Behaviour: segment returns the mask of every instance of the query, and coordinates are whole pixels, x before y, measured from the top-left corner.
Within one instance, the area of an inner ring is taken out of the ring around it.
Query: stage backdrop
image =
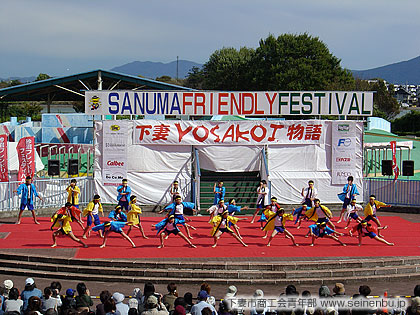
[[[320,199],[325,203],[338,203],[337,194],[341,192],[347,177],[353,175],[361,193],[362,191],[362,145],[363,123],[352,121],[337,122],[316,120],[294,121],[228,121],[224,122],[204,121],[174,121],[139,120],[126,122],[127,137],[121,143],[126,142],[127,156],[119,161],[115,155],[109,161],[108,154],[104,155],[104,141],[103,122],[99,121],[95,123],[95,183],[97,192],[101,195],[103,202],[116,202],[116,183],[103,178],[103,168],[111,163],[125,169],[129,183],[140,204],[152,205],[157,204],[163,205],[170,201],[169,188],[175,179],[179,181],[183,197],[190,201],[193,172],[193,151],[197,149],[201,169],[223,172],[235,172],[258,171],[265,175],[265,167],[262,157],[262,150],[266,148],[269,178],[271,182],[272,193],[281,203],[298,204],[302,199],[300,193],[310,179],[314,180]],[[107,127],[118,128],[121,121],[106,122]]]

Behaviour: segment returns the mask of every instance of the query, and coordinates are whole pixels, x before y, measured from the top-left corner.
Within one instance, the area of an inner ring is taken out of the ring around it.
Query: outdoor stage
[[[73,257],[81,259],[95,259],[182,258],[187,258],[191,260],[205,260],[209,258],[250,258],[254,259],[263,258],[289,258],[307,259],[313,257],[317,260],[321,258],[370,257],[420,256],[420,223],[411,222],[397,216],[380,216],[381,223],[390,227],[382,233],[386,240],[395,243],[395,246],[388,246],[364,236],[362,246],[358,247],[358,238],[345,235],[340,238],[348,246],[344,247],[330,239],[317,239],[314,247],[310,247],[310,238],[303,237],[308,231],[307,227],[312,221],[303,223],[301,229],[296,229],[292,222],[287,222],[287,228],[294,235],[299,247],[294,247],[289,239],[280,234],[275,237],[270,247],[266,247],[267,239],[260,238],[265,234],[259,228],[259,223],[250,224],[249,221],[240,221],[238,225],[244,241],[250,246],[245,248],[229,235],[223,235],[216,248],[212,248],[213,240],[210,236],[211,226],[207,223],[208,216],[202,217],[192,217],[190,224],[196,227],[196,231],[191,230],[196,249],[190,248],[180,237],[172,235],[166,240],[164,249],[158,249],[159,239],[151,225],[160,221],[161,217],[142,217],[142,224],[149,239],[143,239],[137,229],[132,229],[130,236],[138,248],[131,248],[130,244],[118,234],[112,233],[108,239],[106,248],[99,248],[103,240],[93,231],[86,241],[89,248],[84,248],[67,237],[59,237],[57,249],[75,249]],[[21,225],[11,224],[1,224],[0,229],[0,250],[7,249],[30,250],[35,248],[38,255],[44,248],[50,254],[54,249],[49,248],[52,243],[49,218],[39,218],[41,225],[34,225],[31,217],[24,217]],[[72,223],[73,231],[78,238],[82,233],[81,229],[77,224]],[[345,224],[336,225],[339,232],[348,233],[344,228]]]

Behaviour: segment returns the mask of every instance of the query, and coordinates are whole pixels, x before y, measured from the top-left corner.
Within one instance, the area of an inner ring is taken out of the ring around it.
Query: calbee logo
[[[120,130],[120,126],[118,125],[111,125],[110,128],[111,131],[119,131]]]
[[[101,103],[100,98],[98,96],[94,95],[94,97],[93,95],[89,101],[89,105],[90,103],[91,110],[96,110],[100,107]]]
[[[339,148],[341,146],[349,147],[352,143],[352,142],[350,138],[341,138],[338,140],[338,144]]]

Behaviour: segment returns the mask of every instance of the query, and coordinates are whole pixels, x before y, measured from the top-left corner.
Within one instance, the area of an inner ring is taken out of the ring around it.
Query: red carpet
[[[86,242],[90,248],[84,248],[67,237],[58,237],[58,248],[78,248],[76,258],[160,258],[191,257],[195,258],[204,257],[356,257],[371,256],[420,256],[420,223],[413,223],[398,217],[380,217],[381,223],[390,227],[381,234],[390,242],[394,242],[396,246],[388,246],[365,237],[361,247],[357,246],[358,240],[346,235],[341,237],[342,241],[349,246],[344,247],[332,240],[326,239],[317,239],[314,247],[309,247],[310,239],[304,237],[308,230],[309,222],[304,222],[301,229],[297,230],[292,221],[287,223],[288,230],[294,235],[299,247],[294,247],[289,239],[280,234],[275,237],[270,247],[266,247],[267,240],[261,238],[264,234],[259,228],[259,223],[251,224],[246,221],[239,222],[240,230],[244,240],[250,247],[245,248],[229,235],[223,235],[216,248],[212,248],[213,240],[209,235],[211,226],[207,223],[208,217],[193,217],[191,224],[198,229],[192,232],[193,242],[198,248],[192,249],[178,236],[171,235],[165,242],[165,249],[158,249],[159,241],[155,231],[151,229],[151,224],[158,222],[161,218],[155,217],[142,217],[143,227],[149,239],[143,239],[137,229],[133,229],[130,235],[137,247],[132,249],[130,244],[118,234],[112,233],[104,249],[98,248],[102,241],[97,234],[92,232],[91,236]],[[5,224],[0,225],[0,232],[8,233],[5,239],[0,239],[0,249],[5,248],[49,248],[52,243],[49,218],[40,218],[41,225],[34,225],[32,219],[28,217],[23,219],[21,225]],[[82,233],[78,224],[72,223],[73,231],[78,238]],[[345,232],[343,224],[339,224],[336,231]]]

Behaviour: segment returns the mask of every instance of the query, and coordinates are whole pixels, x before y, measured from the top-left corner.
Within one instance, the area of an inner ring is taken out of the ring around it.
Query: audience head
[[[87,289],[86,285],[82,282],[80,283],[78,283],[76,289],[78,293],[78,295],[83,295],[87,293]]]
[[[366,285],[363,285],[359,287],[359,293],[365,297],[369,295],[371,292],[371,291],[370,287]]]

